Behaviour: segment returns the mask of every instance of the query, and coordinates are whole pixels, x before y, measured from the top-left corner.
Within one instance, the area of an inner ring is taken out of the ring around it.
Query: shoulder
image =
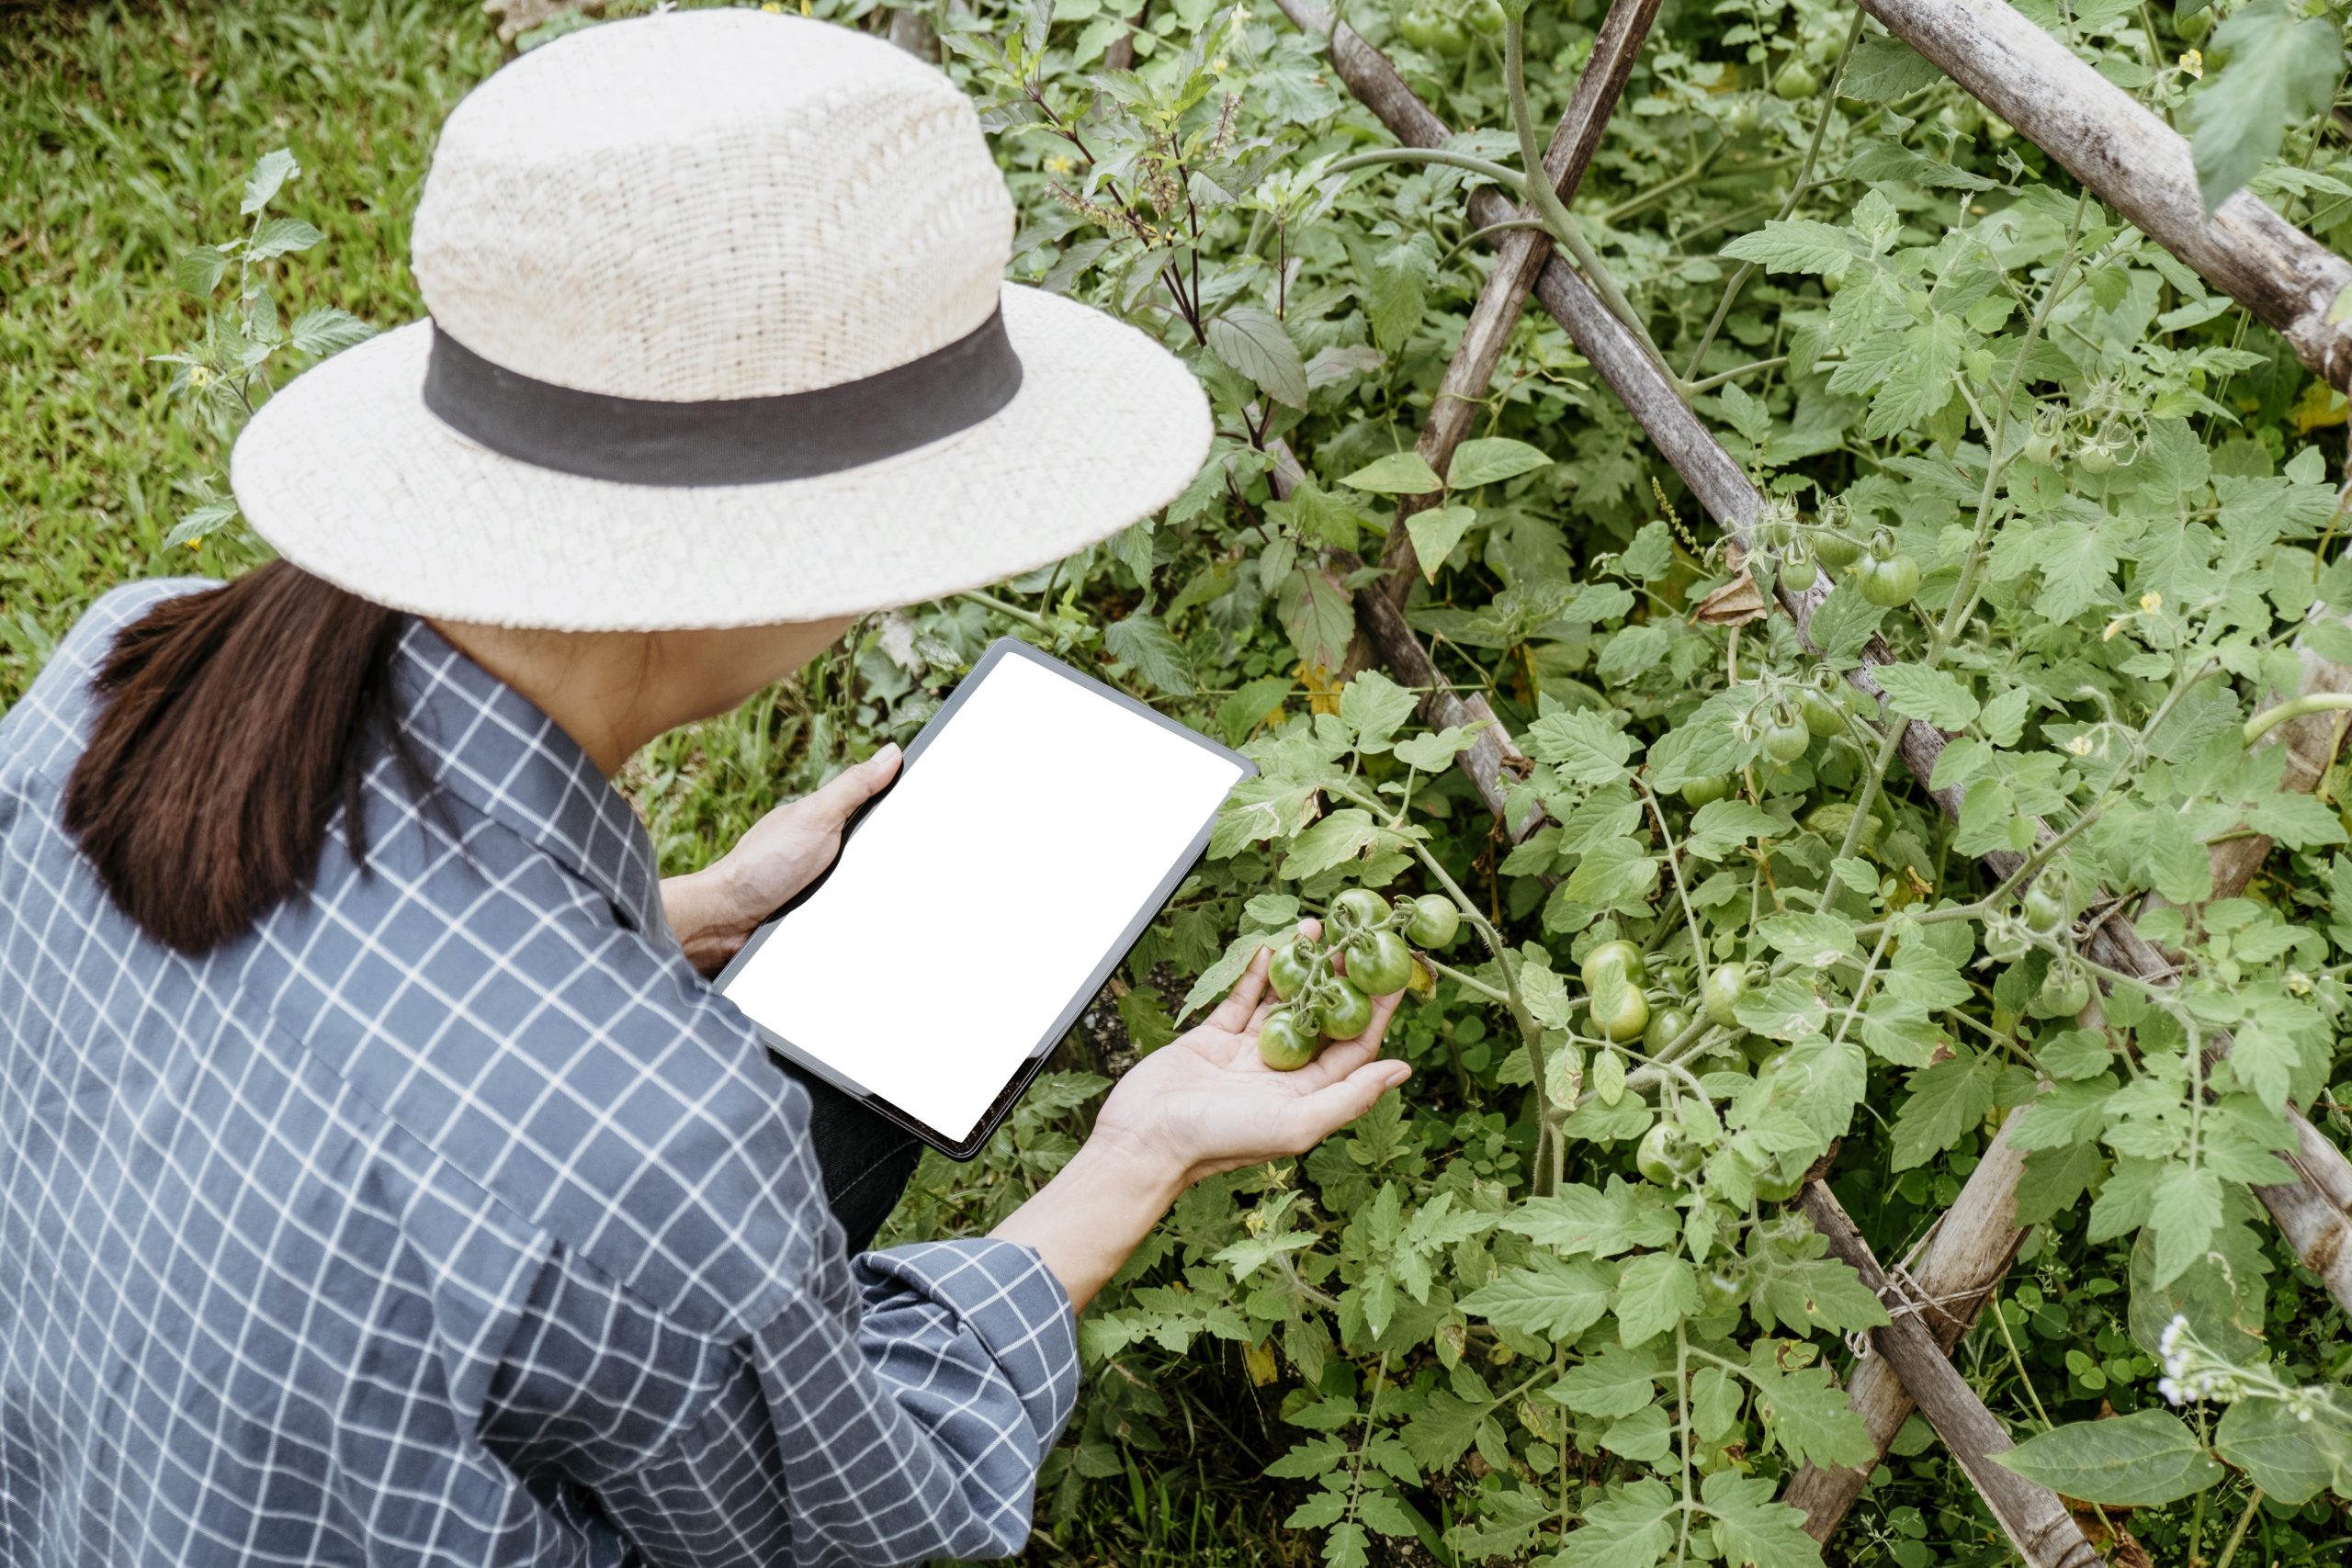
[[[457,806],[435,827],[435,811],[386,801],[385,821],[372,833],[365,871],[332,855],[311,898],[290,904],[266,924],[255,981],[274,987],[273,1011],[390,1116],[495,1199],[680,1326],[723,1337],[749,1332],[838,1247],[808,1139],[808,1097],[773,1065],[750,1022],[693,972],[665,931],[633,931],[602,894],[503,825]]]

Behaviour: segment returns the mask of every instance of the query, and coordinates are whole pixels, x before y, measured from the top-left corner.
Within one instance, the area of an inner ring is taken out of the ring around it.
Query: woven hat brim
[[[251,419],[232,452],[232,484],[244,516],[284,558],[368,601],[429,616],[493,625],[585,631],[717,627],[818,619],[916,603],[1002,580],[1062,558],[1163,506],[1195,477],[1210,446],[1213,423],[1204,393],[1182,362],[1143,333],[1093,309],[1036,289],[1004,286],[1005,327],[1024,367],[1020,392],[995,415],[956,434],[881,461],[816,478],[749,485],[660,488],[566,475],[495,453],[443,423],[422,401],[432,326],[421,321],[383,333],[326,360],[283,388]]]

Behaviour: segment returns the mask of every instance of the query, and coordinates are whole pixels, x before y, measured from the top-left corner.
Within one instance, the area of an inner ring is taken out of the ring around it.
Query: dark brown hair
[[[391,660],[407,617],[358,598],[284,561],[273,561],[222,587],[168,597],[122,631],[94,682],[103,706],[66,790],[64,820],[116,904],[151,937],[187,954],[201,954],[245,932],[272,906],[311,886],[336,808],[345,809],[353,855],[365,863],[361,778],[378,746],[389,746],[413,779],[423,773],[396,724]]]

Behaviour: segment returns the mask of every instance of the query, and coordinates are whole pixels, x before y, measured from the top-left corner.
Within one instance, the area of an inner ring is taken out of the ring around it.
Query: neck
[[[806,666],[848,628],[851,617],[730,628],[632,632],[555,632],[434,620],[435,630],[494,676],[534,703],[570,736],[609,780],[639,749],[672,728],[730,710],[760,689]]]

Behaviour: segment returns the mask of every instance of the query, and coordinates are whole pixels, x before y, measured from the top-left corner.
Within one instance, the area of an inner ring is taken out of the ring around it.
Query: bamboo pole
[[[1919,1318],[1917,1300],[1890,1281],[1854,1224],[1822,1179],[1806,1182],[1801,1201],[1816,1231],[1827,1239],[1831,1253],[1854,1269],[1864,1283],[1888,1303],[1892,1322],[1869,1336],[1876,1355],[1866,1361],[1889,1363],[1906,1386],[1917,1392],[1946,1444],[2025,1561],[2035,1568],[2089,1568],[2101,1559],[2056,1493],[1995,1461],[1994,1457],[2013,1448],[2007,1433],[1948,1359],[1947,1348]]]
[[[1996,0],[1860,0],[1863,9],[2047,152],[2127,220],[2283,335],[2304,365],[2340,389],[2352,373],[2352,322],[2332,320],[2333,308],[2352,282],[2352,265],[2282,219],[2249,191],[2240,190],[2206,217],[2188,142],[2176,132],[2022,13]]]
[[[1506,231],[1496,247],[1496,258],[1433,399],[1416,449],[1434,471],[1444,474],[1460,443],[1468,435],[1540,274],[1554,250],[1549,237],[1538,229]],[[1546,152],[1544,169],[1564,205],[1572,202],[1656,16],[1661,0],[1613,0],[1590,57]],[[1434,496],[1402,496],[1379,563],[1389,576],[1376,590],[1401,607],[1413,587],[1416,558],[1405,519],[1434,503]]]

